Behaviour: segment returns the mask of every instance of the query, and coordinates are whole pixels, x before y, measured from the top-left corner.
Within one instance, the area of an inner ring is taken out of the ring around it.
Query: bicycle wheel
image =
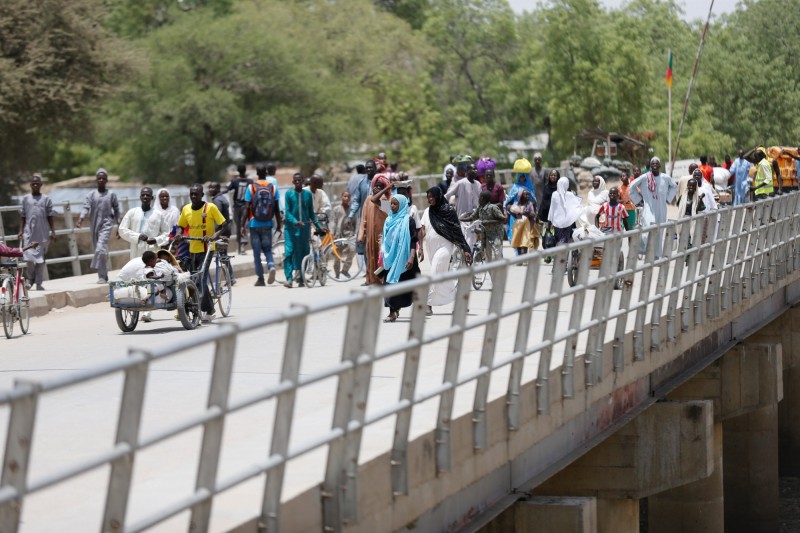
[[[472,286],[475,290],[480,290],[484,283],[487,274],[486,270],[482,272],[473,274]],[[476,267],[485,263],[485,259],[483,251],[477,251],[473,257],[473,261],[472,265]]]
[[[23,334],[27,334],[29,330],[30,314],[30,304],[28,294],[23,281],[21,285],[22,295],[19,300],[18,309],[18,316],[20,323],[20,328]]]
[[[198,289],[194,282],[190,281],[177,287],[175,295],[179,319],[184,328],[188,330],[195,329],[200,322],[200,298]]]
[[[273,242],[272,249],[273,257],[276,269],[280,270],[282,268],[285,256],[285,242],[283,238]]]
[[[13,298],[13,286],[10,279],[7,278],[3,280],[2,287],[5,298],[5,302],[3,304],[1,309],[2,315],[3,326],[6,337],[10,339],[13,333],[13,327],[14,319],[13,306],[10,302]]]
[[[228,317],[231,311],[232,299],[232,284],[229,271],[223,264],[217,271],[219,276],[216,291],[216,296],[218,307],[222,316]]]
[[[301,279],[307,288],[313,288],[316,281],[316,266],[312,254],[309,254],[303,258],[301,266]]]
[[[456,270],[460,268],[464,262],[463,252],[460,248],[456,248],[451,255],[450,260],[449,266],[449,270]]]
[[[139,312],[121,308],[115,308],[115,315],[118,326],[122,332],[133,332],[138,322],[139,316]]]
[[[319,258],[316,265],[317,271],[317,278],[321,286],[325,286],[328,278],[328,255],[334,255],[329,253],[330,249],[330,244],[325,250],[321,251]]]
[[[568,283],[570,287],[574,287],[577,282],[577,277],[578,269],[580,261],[580,251],[574,250],[568,254],[567,263],[567,277]]]
[[[355,248],[355,242],[351,239],[342,238],[334,241],[335,250],[332,246],[327,246],[324,252],[326,261],[328,277],[337,282],[344,282],[351,281],[360,273],[363,268],[356,259]],[[350,263],[349,268],[345,269],[345,262],[349,259]],[[337,276],[336,264],[338,261],[339,275]]]

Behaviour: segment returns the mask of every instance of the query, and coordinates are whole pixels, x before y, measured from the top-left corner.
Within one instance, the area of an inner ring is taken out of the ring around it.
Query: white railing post
[[[578,338],[578,330],[580,326],[587,292],[586,285],[588,281],[588,275],[593,249],[591,242],[587,240],[583,242],[579,252],[581,259],[578,265],[576,280],[576,285],[584,288],[573,295],[573,300],[569,322],[569,331],[576,331],[566,340],[564,358],[562,366],[562,398],[573,398],[575,394],[575,380],[574,369]]]
[[[276,402],[271,444],[269,456],[284,458],[288,455],[297,391],[296,387],[299,376],[308,314],[289,319],[288,324],[281,370],[280,383],[291,386],[287,390],[279,394]],[[280,530],[280,503],[286,466],[284,462],[267,473],[259,531],[274,533]],[[293,304],[293,307],[307,308],[299,304]]]
[[[0,487],[4,491],[8,489],[15,491],[16,497],[0,505],[0,528],[3,532],[14,533],[18,531],[21,517],[24,498],[27,488],[27,482],[30,459],[33,442],[33,433],[39,396],[38,392],[39,388],[37,384],[20,380],[16,380],[14,391],[23,393],[11,402],[10,418],[8,424],[2,474],[0,481]]]
[[[503,302],[508,271],[508,266],[494,270],[492,276],[492,289],[489,306],[488,313],[494,316],[493,320],[485,325],[484,337],[480,363],[480,368],[491,368],[493,364],[496,348]],[[473,449],[485,450],[488,446],[488,436],[486,408],[488,403],[488,396],[491,377],[491,372],[478,376],[475,392],[473,406]]]
[[[648,300],[650,291],[650,286],[652,277],[653,263],[655,259],[656,241],[659,234],[653,226],[641,229],[647,236],[644,264],[644,269],[641,276],[641,283],[638,304],[642,304]],[[634,360],[644,360],[645,355],[644,344],[644,331],[647,306],[643,305],[637,309],[633,334]]]
[[[414,300],[408,336],[409,340],[416,340],[419,344],[406,350],[399,400],[401,402],[407,402],[409,405],[397,414],[394,437],[390,462],[391,471],[392,491],[394,497],[408,494],[408,461],[407,454],[414,399],[419,370],[422,345],[426,319],[427,300],[429,285],[425,285],[415,290]]]
[[[555,337],[560,303],[568,258],[571,251],[562,250],[552,255],[552,273],[550,294],[557,296],[548,303],[542,339],[543,343],[551,343]],[[550,366],[553,350],[552,344],[547,344],[540,353],[536,382],[536,405],[538,414],[549,414],[550,409],[549,388],[549,380]]]
[[[225,325],[225,329],[231,329],[230,333],[216,340],[215,352],[207,404],[207,409],[224,412],[228,409],[230,385],[236,346],[237,335],[236,326]],[[212,494],[215,488],[225,421],[225,417],[221,416],[209,421],[204,424],[202,441],[195,488],[196,493]],[[213,499],[209,497],[191,507],[190,530],[194,533],[203,533],[209,530],[211,511]]]
[[[105,533],[118,533],[124,531],[136,453],[139,440],[139,432],[144,402],[150,355],[144,351],[130,350],[129,357],[141,357],[141,362],[126,369],[115,442],[117,447],[125,447],[128,453],[111,462],[111,470],[101,531]]]
[[[69,252],[72,259],[71,263],[73,276],[81,276],[82,273],[79,256],[79,251],[71,210],[70,203],[64,200],[63,204],[65,227],[69,232],[67,237]]]
[[[613,367],[615,371],[620,372],[624,370],[625,364],[625,341],[628,318],[630,314],[630,308],[635,274],[631,274],[623,279],[622,288],[622,292],[620,298],[620,309],[624,309],[627,312],[616,319],[615,332],[613,351]],[[641,241],[641,233],[637,232],[629,237],[629,251],[625,268],[630,271],[634,271],[638,264],[638,252]],[[575,336],[575,342],[577,342],[577,336]]]
[[[468,309],[472,275],[470,271],[465,269],[465,273],[458,278],[455,300],[451,324],[457,331],[451,334],[449,338],[443,377],[443,385],[453,385],[457,382],[459,365],[462,349],[464,332],[463,328],[466,323],[466,314]],[[455,387],[441,392],[435,434],[436,458],[437,474],[451,470],[452,465],[451,433],[450,431],[455,393]]]
[[[526,353],[532,318],[536,289],[540,267],[540,260],[528,261],[521,300],[525,305],[518,315],[517,326],[514,347],[514,354],[522,354]],[[521,409],[520,389],[521,389],[522,374],[526,357],[519,357],[511,363],[507,396],[507,422],[509,431],[515,431],[519,428]]]

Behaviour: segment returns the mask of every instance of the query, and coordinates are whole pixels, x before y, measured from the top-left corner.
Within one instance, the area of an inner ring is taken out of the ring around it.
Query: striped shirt
[[[602,219],[605,214],[605,219],[601,221],[601,229],[606,229],[610,228],[613,232],[620,232],[624,231],[624,220],[627,216],[627,211],[625,207],[622,203],[618,203],[613,207],[608,201],[601,206],[598,214]]]

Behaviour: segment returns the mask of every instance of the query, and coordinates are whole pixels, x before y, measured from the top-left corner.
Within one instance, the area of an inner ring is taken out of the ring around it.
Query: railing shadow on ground
[[[555,425],[553,405],[584,395],[587,405],[601,394],[613,394],[635,384],[638,375],[670,362],[669,345],[700,342],[692,337],[708,326],[729,322],[773,292],[797,280],[800,269],[800,192],[601,238],[608,258],[590,278],[588,261],[580,261],[575,287],[566,286],[564,273],[567,256],[573,249],[590,258],[593,241],[571,243],[545,252],[555,258],[550,281],[542,282],[544,251],[385,287],[368,287],[344,297],[194,334],[189,340],[145,349],[131,349],[128,359],[42,381],[19,381],[13,389],[0,393],[0,404],[10,409],[0,493],[0,530],[17,531],[27,496],[102,467],[110,467],[101,527],[103,531],[141,531],[186,512],[193,531],[209,531],[214,498],[253,479],[263,479],[255,527],[272,531],[303,528],[337,530],[376,518],[364,500],[399,502],[427,480],[448,480],[469,454],[480,454],[537,419]],[[103,452],[29,479],[31,450],[35,441],[34,420],[40,399],[62,389],[84,387],[109,376],[123,376],[116,435]],[[206,406],[200,413],[182,414],[180,421],[144,435],[140,430],[149,372],[156,363],[210,344],[214,348]],[[128,508],[134,484],[133,465],[139,452],[194,430],[202,431],[193,491],[129,517]],[[234,472],[219,473],[226,421],[231,415],[268,402],[275,405],[269,430],[271,444],[263,460],[244,464]],[[231,394],[231,378],[236,358],[242,356],[240,340],[256,334],[270,354],[283,353],[277,383],[242,394]],[[312,320],[342,318],[341,338],[324,340],[329,349],[337,339],[342,345],[339,361],[305,367],[309,344],[323,342],[309,334]],[[458,280],[458,289],[449,326],[435,329],[426,326],[425,304],[430,285]],[[385,297],[413,291],[415,299],[406,334],[387,339],[380,319]],[[286,468],[313,452],[326,453],[323,475],[309,484],[287,490]],[[299,393],[323,391],[332,398],[332,411],[324,427],[303,419],[304,408],[315,405]],[[474,272],[488,271],[493,286],[485,313],[467,313],[474,298],[469,282]],[[394,358],[401,377],[393,391],[376,386],[374,368]],[[316,494],[319,512],[281,513],[288,499]],[[385,475],[384,486],[363,486],[364,464],[376,460]],[[389,425],[385,445],[364,444],[365,430]],[[628,253],[624,269],[618,270],[616,258],[625,247],[635,252],[645,239],[644,254]],[[520,263],[526,263],[522,285],[509,285],[510,276]],[[579,416],[579,406],[570,415],[559,406],[558,417],[562,425]],[[509,444],[500,461],[511,461],[523,451]],[[430,509],[443,500],[424,496],[421,509]],[[465,390],[470,398],[459,402],[455,395]],[[613,290],[618,278],[623,281],[621,290]],[[422,511],[404,517],[412,522]],[[433,445],[426,451],[420,439]]]

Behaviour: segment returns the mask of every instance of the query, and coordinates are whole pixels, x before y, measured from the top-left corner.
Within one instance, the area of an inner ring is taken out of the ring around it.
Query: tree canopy
[[[576,133],[596,128],[646,137],[655,152],[667,156],[667,93],[664,81],[668,48],[674,52],[673,121],[675,132],[704,21],[685,21],[675,0],[631,0],[616,10],[603,7],[598,0],[550,0],[521,15],[513,12],[505,0],[45,0],[6,0],[0,16],[0,172],[4,179],[40,170],[57,179],[91,171],[99,163],[126,177],[187,182],[218,177],[226,166],[239,161],[280,160],[308,166],[345,159],[347,151],[362,146],[385,146],[402,167],[426,172],[440,169],[448,154],[463,152],[503,157],[500,141],[549,131],[551,142],[547,156],[551,165],[572,153]],[[798,144],[800,125],[788,118],[800,99],[800,60],[795,48],[800,28],[800,10],[787,9],[777,0],[743,0],[732,14],[712,20],[681,143],[682,157],[724,153],[759,144]]]

